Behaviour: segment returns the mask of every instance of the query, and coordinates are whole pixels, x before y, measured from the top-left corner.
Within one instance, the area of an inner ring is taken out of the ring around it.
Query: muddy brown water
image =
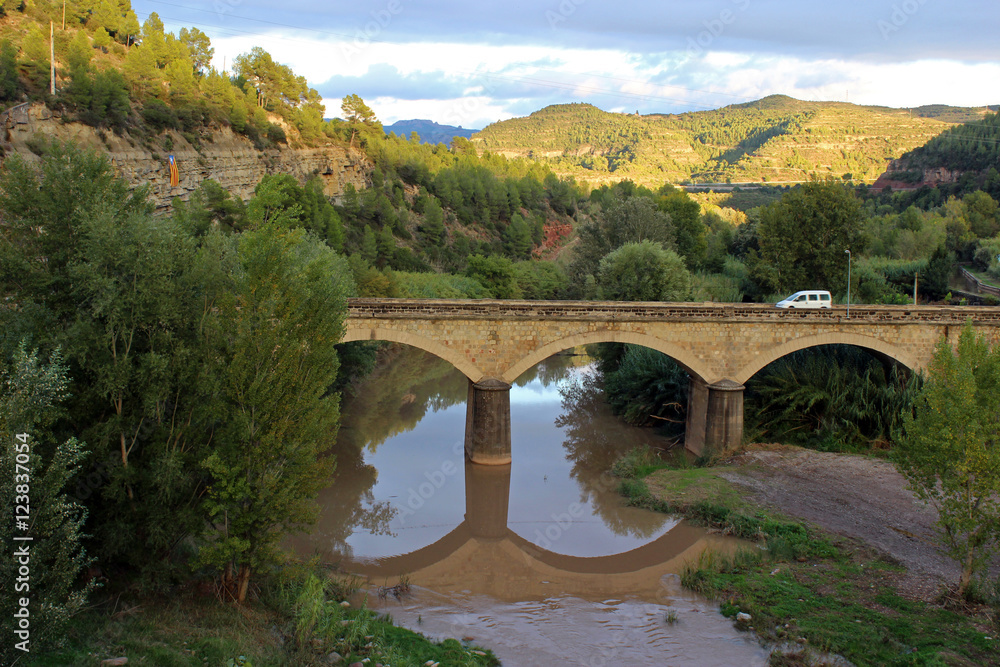
[[[414,348],[403,348],[342,406],[342,425],[337,444],[338,468],[329,486],[320,493],[321,519],[312,532],[289,542],[301,556],[314,556],[365,578],[368,606],[392,615],[397,623],[435,638],[456,637],[492,649],[505,665],[571,664],[576,665],[644,664],[725,666],[767,664],[767,652],[718,612],[718,605],[681,589],[677,578],[684,564],[709,548],[732,550],[736,543],[659,513],[625,506],[609,469],[616,458],[636,445],[663,445],[650,430],[626,426],[612,415],[600,395],[583,382],[593,369],[586,356],[565,354],[551,358],[520,378],[511,391],[512,465],[499,467],[475,466],[464,462],[466,378],[445,362]],[[411,592],[398,598],[385,589],[407,580]]]

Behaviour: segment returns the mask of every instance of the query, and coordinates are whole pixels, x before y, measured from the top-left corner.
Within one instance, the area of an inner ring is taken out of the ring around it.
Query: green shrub
[[[143,119],[147,125],[158,133],[166,129],[177,129],[179,126],[177,115],[172,109],[159,99],[151,98],[145,102],[142,112]]]
[[[266,136],[268,140],[275,144],[287,143],[286,133],[283,128],[275,124],[269,124],[266,131]]]

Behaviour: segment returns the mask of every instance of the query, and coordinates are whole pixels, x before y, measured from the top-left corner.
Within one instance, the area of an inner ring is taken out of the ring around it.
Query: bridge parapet
[[[349,318],[357,319],[389,317],[395,319],[536,319],[602,321],[694,321],[711,320],[841,322],[847,323],[872,322],[963,324],[970,319],[976,324],[1000,324],[1000,307],[898,306],[852,305],[849,319],[844,306],[825,309],[780,309],[771,305],[734,303],[559,301],[400,299],[353,298],[349,301]]]

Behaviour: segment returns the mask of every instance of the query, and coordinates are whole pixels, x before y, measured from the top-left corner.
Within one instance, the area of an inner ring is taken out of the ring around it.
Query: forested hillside
[[[559,172],[597,183],[629,178],[648,185],[668,181],[718,182],[803,181],[815,176],[874,181],[889,162],[946,130],[957,117],[966,120],[982,116],[983,110],[946,107],[917,111],[836,103],[804,102],[777,94],[755,102],[729,106],[717,110],[666,115],[610,114],[588,104],[555,105],[521,118],[491,124],[473,137],[474,143],[483,150],[540,159]]]
[[[1000,196],[1000,114],[990,113],[981,119],[950,128],[925,144],[907,153],[891,164],[875,186],[887,185],[906,188],[926,186],[940,190],[945,194],[960,194],[980,189],[987,191],[994,197]]]

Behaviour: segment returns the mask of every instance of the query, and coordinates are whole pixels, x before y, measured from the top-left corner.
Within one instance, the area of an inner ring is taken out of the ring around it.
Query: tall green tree
[[[266,225],[241,235],[238,241],[238,266],[208,325],[220,363],[217,388],[223,415],[212,452],[202,463],[210,478],[204,506],[212,523],[200,561],[221,570],[223,583],[238,601],[245,601],[252,573],[273,561],[277,541],[287,531],[306,525],[316,517],[315,495],[333,469],[334,457],[325,455],[337,434],[339,396],[327,392],[336,379],[338,361],[335,347],[342,334],[350,269],[330,248],[301,231]]]
[[[199,73],[203,73],[208,69],[215,51],[211,46],[210,40],[208,36],[197,28],[193,27],[189,29],[182,27],[179,32],[178,40],[186,46],[190,54],[190,59],[195,72]]]
[[[962,329],[955,351],[944,337],[939,343],[913,414],[904,418],[904,435],[896,452],[897,466],[919,498],[929,503],[938,513],[938,538],[942,547],[961,567],[957,593],[965,595],[977,571],[991,560],[1000,542],[1000,346],[991,347],[985,339],[976,335],[970,323]]]
[[[666,248],[676,248],[674,227],[670,215],[658,210],[650,198],[642,196],[618,196],[603,208],[602,214],[595,219],[582,225],[578,230],[579,242],[575,248],[573,258],[568,271],[571,281],[582,286],[590,275],[596,278],[601,260],[609,253],[627,243],[637,243],[644,240],[660,243]]]
[[[295,75],[292,69],[286,65],[275,62],[270,54],[261,47],[253,47],[249,53],[238,55],[233,62],[233,70],[236,75],[246,81],[258,94],[258,105],[281,112],[307,106],[322,109],[321,98],[318,92],[308,86],[305,77]]]
[[[524,260],[529,258],[531,251],[532,244],[531,233],[527,223],[520,214],[515,213],[511,218],[510,224],[503,230],[502,235],[505,253],[514,260]]]
[[[61,322],[74,320],[78,308],[68,273],[69,264],[80,260],[81,242],[86,224],[97,215],[121,221],[133,215],[151,213],[152,209],[145,187],[131,190],[127,182],[116,177],[106,157],[66,144],[51,144],[37,168],[15,154],[5,160],[0,175],[0,211],[5,222],[0,228],[0,282],[7,293],[17,293],[22,301],[27,299],[51,309]]]
[[[843,293],[846,289],[848,257],[844,250],[860,255],[864,241],[862,225],[863,219],[861,207],[852,190],[834,181],[808,183],[785,194],[781,200],[762,209],[757,230],[759,251],[751,250],[748,255],[748,264],[752,278],[766,290],[781,292],[803,289],[829,289]]]
[[[140,568],[160,563],[189,532],[203,523],[194,513],[199,481],[196,452],[211,436],[196,389],[202,362],[196,327],[213,304],[202,297],[191,270],[194,242],[169,220],[152,218],[143,190],[133,194],[102,156],[64,146],[51,146],[37,170],[14,158],[7,159],[0,180],[0,211],[5,219],[0,246],[3,289],[19,307],[2,313],[4,328],[14,327],[49,350],[62,343],[74,375],[73,394],[67,406],[76,432],[84,436],[105,472],[92,509],[99,555]]]
[[[626,243],[601,260],[598,271],[598,282],[604,299],[626,301],[686,301],[691,297],[691,276],[680,256],[673,251],[664,249],[660,244],[645,240],[638,243]]]
[[[706,225],[702,218],[700,205],[685,192],[667,184],[658,191],[657,208],[669,215],[675,231],[677,251],[684,259],[690,269],[701,268],[705,262],[708,246],[706,238]]]
[[[378,123],[375,114],[367,104],[356,94],[351,94],[343,97],[341,108],[344,115],[344,119],[349,125],[351,131],[350,146],[353,148],[355,138],[360,130],[367,126],[373,126]]]

